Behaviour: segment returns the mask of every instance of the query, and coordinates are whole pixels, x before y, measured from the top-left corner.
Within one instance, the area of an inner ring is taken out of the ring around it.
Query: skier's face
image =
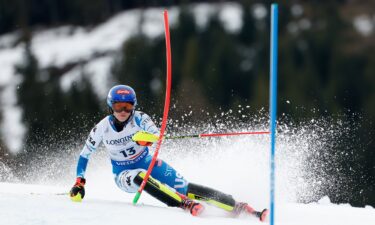
[[[123,122],[127,120],[131,114],[131,112],[124,111],[118,112],[114,111],[114,113],[113,113],[117,120],[120,120],[118,121]]]
[[[114,113],[113,113],[117,120],[118,120],[121,122],[122,122],[126,121],[129,117],[131,113],[134,109],[134,107],[133,103],[127,102],[115,102],[117,103],[113,103],[112,108]]]

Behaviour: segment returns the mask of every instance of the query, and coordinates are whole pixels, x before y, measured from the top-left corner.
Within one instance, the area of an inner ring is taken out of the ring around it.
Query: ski
[[[246,212],[252,216],[254,216],[260,220],[262,222],[266,222],[268,219],[269,210],[268,209],[264,209],[261,211],[257,211],[250,206],[249,204],[245,203],[237,203],[236,212],[237,210],[236,214],[238,214],[241,212]]]

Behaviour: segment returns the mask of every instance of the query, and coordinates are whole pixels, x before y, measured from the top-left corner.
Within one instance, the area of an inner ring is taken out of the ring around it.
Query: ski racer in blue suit
[[[115,182],[118,187],[125,192],[132,193],[136,192],[142,182],[153,156],[149,155],[150,148],[154,148],[156,144],[149,142],[133,141],[132,137],[138,132],[147,132],[155,135],[159,135],[159,130],[148,115],[140,111],[135,110],[137,105],[137,100],[135,91],[130,86],[124,85],[116,85],[110,89],[107,98],[107,103],[110,114],[100,121],[91,131],[80,154],[77,167],[76,177],[76,182],[70,191],[71,198],[75,201],[81,201],[85,194],[85,173],[90,156],[98,147],[100,143],[103,143],[109,154],[111,160],[113,173]],[[172,167],[162,160],[158,159],[144,190],[151,195],[171,207],[178,207],[188,210],[193,215],[199,215],[204,209],[203,205],[195,200],[201,200],[217,206],[231,212],[235,215],[245,211],[256,216],[263,221],[268,211],[264,210],[260,212],[254,210],[246,203],[235,201],[232,196],[213,189],[189,182]]]

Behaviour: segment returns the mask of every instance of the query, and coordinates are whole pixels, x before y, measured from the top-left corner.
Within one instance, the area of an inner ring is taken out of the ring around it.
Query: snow
[[[238,32],[239,32],[243,25],[242,22],[242,15],[243,13],[241,8],[236,4],[232,3],[233,4],[228,5],[220,11],[219,17],[224,26],[228,31],[233,33]]]
[[[215,224],[219,225],[223,224],[262,224],[256,219],[242,214],[239,218],[233,218],[224,212],[220,213],[211,206],[206,205],[206,209],[200,217],[194,217],[180,209],[176,208],[169,208],[162,205],[147,201],[144,192],[138,205],[134,206],[131,203],[133,195],[129,194],[125,195],[121,195],[117,193],[103,191],[101,195],[91,196],[89,191],[87,197],[80,203],[71,202],[67,194],[64,194],[68,188],[49,186],[3,183],[0,183],[0,224],[15,225],[23,224],[26,225],[30,224],[37,225],[42,224],[57,225],[61,224],[78,225],[86,224],[95,225],[122,223],[127,224],[175,224],[188,225],[195,224],[208,225]],[[315,203],[309,204],[294,204],[293,203],[276,205],[276,209],[275,224],[286,225],[302,224],[307,225],[373,225],[375,220],[375,209],[370,207],[364,208],[355,208],[348,205],[320,204]],[[118,195],[118,198],[112,198],[113,195]]]
[[[100,99],[103,99],[107,95],[107,91],[114,82],[108,77],[108,71],[110,71],[111,66],[113,62],[113,57],[100,57],[89,62],[84,66],[75,68],[68,72],[62,77],[60,81],[60,85],[63,91],[68,92],[73,84],[74,83],[79,83],[84,75],[88,80],[90,80],[95,92]]]
[[[373,33],[375,24],[375,17],[373,18],[372,19],[369,15],[363,14],[364,15],[360,15],[354,18],[353,24],[355,29],[361,34],[366,37],[371,35]]]
[[[252,7],[253,9],[253,13],[255,18],[259,20],[262,19],[264,19],[266,17],[268,12],[266,7],[262,4],[257,3]]]
[[[3,140],[8,148],[12,151],[21,149],[23,144],[22,140],[26,132],[26,127],[22,123],[22,113],[21,108],[17,106],[17,99],[15,95],[17,87],[21,80],[19,76],[13,76],[11,83],[7,80],[12,78],[5,76],[8,74],[6,70],[11,68],[5,66],[2,71],[4,72],[1,77],[0,82],[0,88],[2,80],[5,83],[9,82],[11,85],[6,85],[0,93],[1,101],[0,111],[3,113],[2,117],[2,122],[0,125],[0,132]],[[2,61],[7,57],[2,58],[1,52],[0,54],[0,64],[6,62],[6,60]],[[9,57],[12,57],[11,53]]]
[[[200,29],[204,29],[206,26],[210,18],[216,14],[226,30],[233,33],[237,32],[241,29],[242,25],[242,14],[243,14],[241,6],[236,3],[232,2],[228,2],[221,4],[214,4],[202,3],[194,5],[192,12],[193,12],[195,19],[196,23]]]
[[[90,159],[86,174],[86,196],[82,203],[71,202],[66,194],[74,182],[75,176],[76,157],[64,157],[64,152],[54,158],[46,158],[36,165],[29,165],[27,178],[29,183],[12,178],[16,183],[0,182],[0,224],[15,225],[64,224],[112,224],[116,223],[137,224],[179,224],[183,225],[200,224],[204,225],[219,224],[261,224],[257,219],[244,215],[239,218],[232,218],[228,213],[209,205],[205,205],[206,209],[203,215],[197,219],[180,209],[167,207],[144,192],[136,207],[131,204],[134,195],[123,192],[115,185],[107,155],[104,149],[99,149]],[[278,134],[276,157],[276,224],[287,225],[373,225],[375,220],[375,209],[369,206],[362,208],[352,207],[348,204],[333,204],[327,196],[321,196],[321,200],[308,204],[297,203],[312,196],[317,196],[325,181],[311,173],[306,160],[312,161],[313,151],[324,152],[326,143],[336,143],[335,135],[346,131],[341,127],[336,127],[332,134],[328,128],[332,125],[324,121],[312,121],[310,126],[297,128],[280,126],[282,132]],[[268,207],[269,195],[269,135],[249,136],[240,137],[167,140],[163,143],[159,156],[171,165],[189,181],[211,187],[232,195],[236,200],[247,202],[258,210]],[[201,126],[181,127],[185,132],[198,132],[202,128],[210,130],[210,123]],[[13,173],[9,169],[0,165],[0,178]],[[253,126],[247,130],[262,130],[265,128]],[[218,122],[217,127],[229,125]],[[234,131],[245,131],[238,128]],[[80,146],[78,142],[73,146]],[[264,119],[260,118],[259,123]]]

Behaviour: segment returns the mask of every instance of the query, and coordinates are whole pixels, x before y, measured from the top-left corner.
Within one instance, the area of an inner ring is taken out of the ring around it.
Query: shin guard
[[[228,211],[233,211],[236,202],[232,196],[211,188],[196,184],[192,183],[189,183],[187,193],[188,198],[197,200],[201,200],[218,207]]]

